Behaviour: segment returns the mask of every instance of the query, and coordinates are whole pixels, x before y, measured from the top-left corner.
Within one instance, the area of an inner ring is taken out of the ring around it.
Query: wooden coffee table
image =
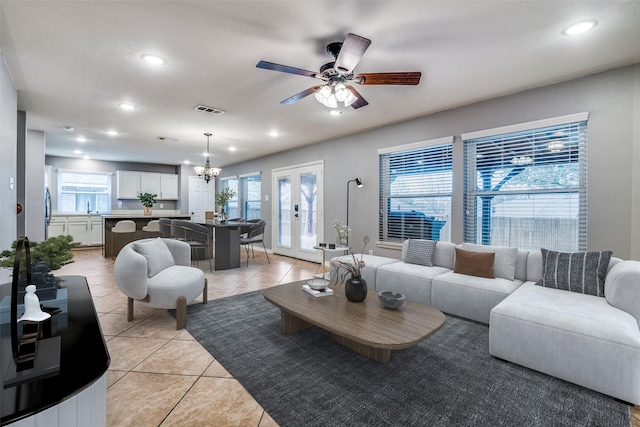
[[[332,296],[315,297],[304,291],[301,286],[308,281],[304,280],[274,287],[264,290],[264,298],[281,309],[281,326],[284,334],[292,334],[304,329],[315,326],[328,331],[332,339],[358,353],[379,362],[384,363],[390,359],[391,351],[411,347],[433,334],[445,323],[445,315],[437,309],[417,302],[406,300],[398,311],[384,308],[378,299],[377,292],[369,290],[367,300],[356,303],[348,301],[344,295],[344,285],[330,285],[334,291]]]

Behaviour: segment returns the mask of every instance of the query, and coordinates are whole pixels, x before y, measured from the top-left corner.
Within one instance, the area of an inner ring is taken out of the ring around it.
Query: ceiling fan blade
[[[259,68],[276,71],[293,74],[301,75],[315,78],[319,76],[317,72],[310,71],[288,66],[273,63],[265,61],[260,61],[255,67]]]
[[[311,87],[282,101],[281,100],[281,104],[290,104],[294,103],[303,98],[314,93],[319,90],[322,86],[323,85],[321,85],[317,86]]]
[[[376,85],[418,85],[421,78],[421,72],[392,72],[390,73],[367,73],[359,74],[352,80],[356,83],[367,85],[367,84]]]
[[[370,44],[372,40],[350,33],[348,33],[344,41],[334,65],[335,70],[342,75],[346,74],[350,74],[358,63]]]
[[[368,103],[359,93],[355,88],[351,86],[347,86],[347,87],[352,93],[354,95],[359,99],[350,105],[352,108],[357,109],[365,106],[369,104]]]

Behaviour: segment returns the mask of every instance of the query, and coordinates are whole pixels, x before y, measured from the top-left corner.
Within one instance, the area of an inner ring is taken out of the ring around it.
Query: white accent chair
[[[203,297],[203,303],[207,303],[207,281],[202,270],[190,266],[191,260],[191,248],[188,243],[173,239],[161,238],[151,238],[134,241],[128,244],[119,252],[114,264],[114,278],[118,287],[128,298],[127,320],[131,322],[134,318],[134,301],[156,308],[171,309],[176,309],[177,330],[183,329],[186,325],[186,307],[202,293]]]

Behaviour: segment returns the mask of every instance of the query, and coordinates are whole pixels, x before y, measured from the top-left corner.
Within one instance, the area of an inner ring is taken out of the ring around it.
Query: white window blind
[[[380,184],[380,206],[379,237],[381,241],[400,242],[408,238],[417,238],[450,241],[450,229],[452,178],[452,137],[437,140],[435,146],[428,143],[399,147],[396,151],[387,149],[379,152]]]
[[[112,174],[105,172],[94,172],[63,170],[58,170],[58,183],[57,204],[59,213],[107,213],[111,211],[111,186]]]
[[[544,248],[562,251],[586,250],[587,200],[586,152],[587,124],[586,118],[582,121],[557,124],[468,139],[464,139],[464,241],[477,243],[518,247],[524,249]]]

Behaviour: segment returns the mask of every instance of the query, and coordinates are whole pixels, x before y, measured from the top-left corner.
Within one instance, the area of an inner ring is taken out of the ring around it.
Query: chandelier
[[[358,100],[358,99],[349,88],[342,82],[337,83],[329,83],[325,85],[319,90],[314,95],[317,101],[329,108],[338,108],[339,104],[337,103],[343,103],[346,108]]]
[[[209,160],[209,137],[213,134],[209,133],[203,133],[207,138],[207,153],[206,151],[207,158],[205,164],[202,166],[198,166],[194,167],[195,172],[199,177],[204,179],[207,184],[211,179],[211,178],[220,175],[221,169],[216,167],[212,167]]]

